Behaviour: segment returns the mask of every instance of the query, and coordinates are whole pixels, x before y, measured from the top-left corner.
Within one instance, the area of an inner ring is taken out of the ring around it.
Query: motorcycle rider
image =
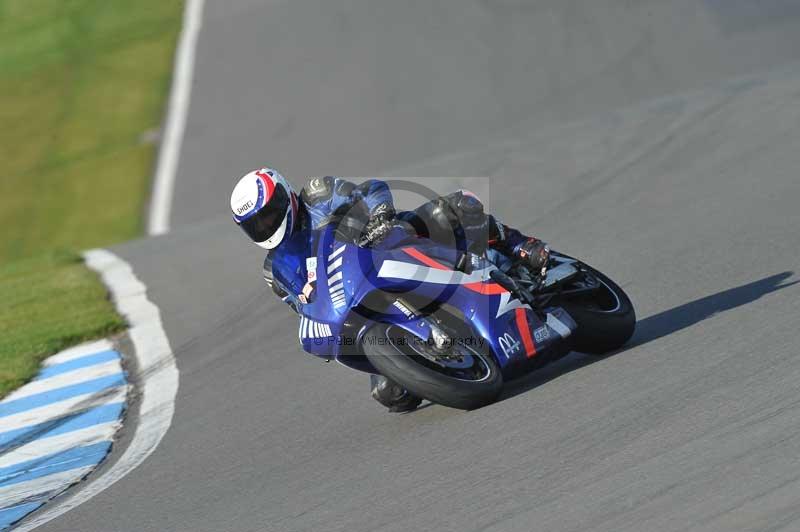
[[[444,213],[452,227],[468,240],[486,241],[483,250],[493,262],[508,260],[526,263],[535,273],[543,270],[549,258],[549,249],[541,240],[527,236],[500,222],[493,216],[485,213],[483,205],[475,195],[462,190],[435,199],[412,211],[396,213],[389,188],[383,180],[371,179],[357,185],[342,178],[329,176],[311,179],[298,195],[286,179],[274,169],[265,167],[248,173],[241,178],[233,189],[230,204],[234,220],[255,243],[268,251],[264,266],[264,277],[277,295],[298,313],[308,294],[292,280],[298,265],[306,259],[307,250],[289,244],[295,235],[322,227],[344,215],[357,211],[367,217],[359,245],[369,246],[380,241],[395,224],[404,222],[416,234],[434,239],[441,238],[430,220],[435,213]],[[372,396],[394,413],[414,410],[422,401],[395,382],[378,375],[371,375]]]

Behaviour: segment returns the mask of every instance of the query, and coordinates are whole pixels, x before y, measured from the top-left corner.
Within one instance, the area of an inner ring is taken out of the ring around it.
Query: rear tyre
[[[620,348],[630,339],[635,330],[636,318],[634,308],[629,298],[621,288],[609,278],[600,272],[583,264],[584,269],[597,279],[602,287],[589,298],[585,297],[561,300],[558,304],[564,308],[575,321],[578,327],[572,338],[573,346],[575,350],[591,354],[600,355]]]
[[[372,365],[388,378],[397,382],[415,395],[445,406],[465,410],[478,408],[494,401],[502,390],[503,380],[499,367],[492,357],[478,348],[479,342],[456,342],[443,353],[449,357],[441,357],[443,351],[436,351],[434,347],[399,327],[385,324],[376,324],[365,333],[363,343],[364,352]]]

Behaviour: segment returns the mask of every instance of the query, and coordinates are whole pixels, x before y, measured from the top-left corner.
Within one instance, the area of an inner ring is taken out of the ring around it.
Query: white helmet
[[[266,249],[274,249],[283,242],[286,236],[292,234],[298,218],[298,203],[297,196],[288,181],[276,171],[269,167],[251,172],[242,177],[233,189],[230,202],[234,220],[255,243]]]

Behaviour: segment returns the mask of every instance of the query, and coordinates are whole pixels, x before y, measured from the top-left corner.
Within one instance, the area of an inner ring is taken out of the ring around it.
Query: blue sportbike
[[[327,360],[335,360],[351,368],[388,377],[421,398],[458,409],[474,409],[496,400],[504,382],[525,375],[567,354],[572,349],[596,355],[620,348],[633,334],[636,319],[633,305],[623,290],[608,277],[580,261],[553,250],[546,273],[529,271],[523,265],[497,264],[468,246],[447,245],[412,234],[401,226],[393,227],[381,242],[371,247],[360,246],[346,224],[332,224],[308,233],[308,241],[296,244],[307,248],[293,255],[309,257],[296,267],[299,285],[306,283],[298,336],[304,350]]]

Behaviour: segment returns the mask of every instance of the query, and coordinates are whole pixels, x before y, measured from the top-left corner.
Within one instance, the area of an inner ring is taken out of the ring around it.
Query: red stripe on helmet
[[[263,172],[259,171],[255,174],[261,178],[264,183],[266,187],[266,191],[265,204],[267,203],[272,196],[274,191],[275,185],[270,175]]]
[[[518,308],[515,310],[516,324],[518,329],[526,351],[526,356],[530,358],[536,355],[536,349],[531,334],[526,312],[524,308]]]

